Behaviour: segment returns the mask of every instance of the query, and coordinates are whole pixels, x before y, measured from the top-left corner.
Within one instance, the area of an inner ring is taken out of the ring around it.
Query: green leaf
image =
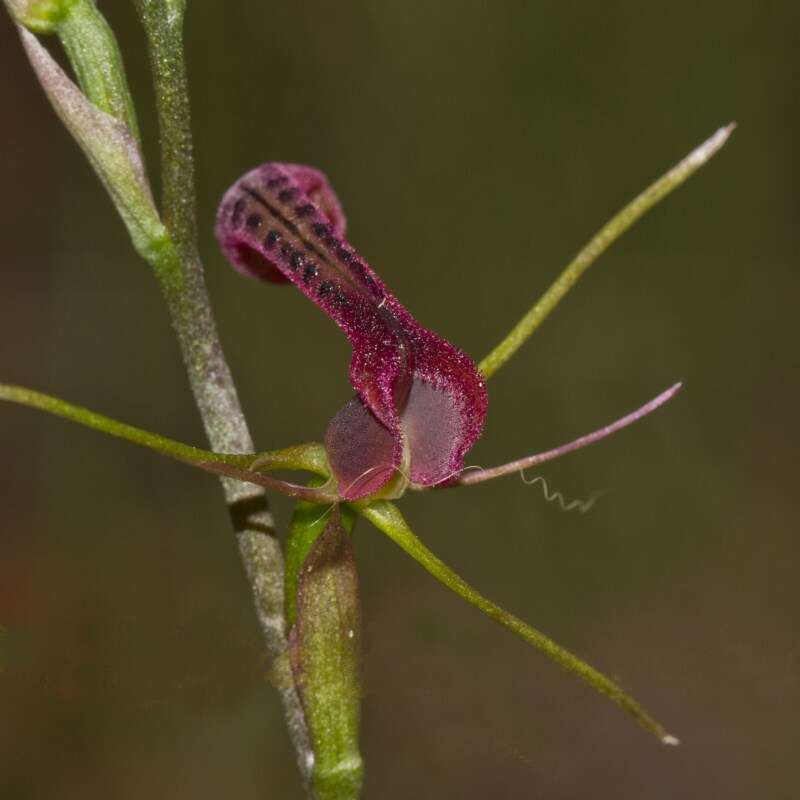
[[[368,505],[356,506],[358,511],[410,555],[438,580],[469,603],[497,622],[515,633],[568,671],[574,674],[634,717],[639,724],[666,744],[677,745],[678,740],[666,732],[637,702],[610,679],[539,631],[530,626],[483,596],[434,555],[414,534],[395,505],[387,501],[377,501]]]
[[[359,644],[360,634],[360,614],[357,576],[350,533],[347,529],[353,522],[352,512],[347,512],[349,523],[344,521],[339,505],[326,506],[299,502],[292,524],[287,562],[287,596],[296,594],[295,602],[290,604],[287,616],[293,621],[289,636],[292,671],[304,710],[314,755],[314,763],[311,773],[314,795],[319,800],[354,800],[359,796],[363,778],[363,763],[358,747],[360,716]]]

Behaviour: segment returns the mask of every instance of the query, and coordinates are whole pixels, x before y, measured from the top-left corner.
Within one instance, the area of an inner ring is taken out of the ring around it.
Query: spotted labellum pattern
[[[349,377],[357,394],[331,420],[324,438],[328,457],[342,499],[353,500],[377,494],[398,476],[416,487],[446,485],[461,473],[464,456],[481,435],[488,404],[485,380],[468,355],[418,323],[344,237],[346,221],[338,199],[322,173],[307,166],[268,162],[243,175],[226,193],[218,211],[216,233],[224,254],[241,273],[270,282],[291,282],[329,316],[347,336],[353,348]]]

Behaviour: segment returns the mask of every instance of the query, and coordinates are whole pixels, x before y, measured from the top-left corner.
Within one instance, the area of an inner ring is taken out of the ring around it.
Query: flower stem
[[[136,118],[116,40],[91,0],[55,0],[33,4],[20,0],[4,0],[19,24],[23,44],[35,71],[53,105],[109,191],[139,253],[153,266],[177,335],[190,382],[212,450],[232,454],[252,452],[252,442],[222,350],[210,305],[197,248],[194,177],[188,93],[182,41],[185,0],[135,0],[149,42],[159,117],[164,195],[164,224],[154,208],[139,147]],[[283,590],[283,557],[263,489],[240,482],[255,476],[213,456],[204,461],[196,459],[203,452],[124,425],[49,397],[16,387],[3,387],[3,398],[39,407],[226,475],[221,480],[269,653],[274,663],[275,682],[283,698],[287,722],[306,784],[313,760],[302,710],[288,662]],[[82,89],[78,89],[31,32],[59,34]],[[325,494],[275,481],[291,493],[322,501]],[[263,478],[254,482],[262,486],[273,481]]]
[[[662,743],[672,745],[678,744],[678,740],[666,732],[637,702],[610,679],[559,645],[544,634],[528,625],[486,598],[454,572],[428,549],[412,531],[395,505],[387,501],[376,501],[369,505],[356,506],[359,512],[390,538],[440,582],[495,621],[512,631],[564,668],[574,674],[628,713],[646,730],[655,735]]]
[[[160,128],[163,196],[162,218],[173,239],[178,258],[168,251],[155,269],[177,333],[192,388],[212,449],[230,453],[252,452],[253,444],[222,349],[211,309],[197,247],[194,176],[189,103],[183,45],[183,23],[185,3],[178,0],[134,0],[148,40]],[[286,627],[284,613],[283,556],[263,491],[229,478],[222,481],[225,495],[236,528],[241,556],[254,596],[258,615],[277,674],[275,683],[282,695],[288,728],[304,779],[308,782],[313,759],[302,708],[287,659],[281,657],[286,649]]]
[[[613,242],[654,206],[685,181],[723,146],[733,131],[735,122],[717,131],[676,165],[647,188],[605,224],[571,261],[544,294],[522,318],[512,330],[479,364],[480,370],[488,379],[509,360],[553,310],[582,275]]]

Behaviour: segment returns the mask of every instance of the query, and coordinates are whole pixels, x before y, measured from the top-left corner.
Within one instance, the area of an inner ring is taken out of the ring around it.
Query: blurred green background
[[[190,3],[187,32],[203,240],[208,280],[227,351],[259,448],[320,438],[331,415],[349,396],[347,343],[298,292],[248,282],[224,264],[211,235],[216,201],[241,172],[267,159],[310,163],[326,170],[350,217],[350,238],[419,319],[479,358],[503,335],[596,228],[633,195],[721,125],[735,118],[740,126],[723,152],[609,251],[517,357],[491,381],[490,421],[467,461],[487,466],[560,443],[623,414],[680,378],[687,388],[669,407],[607,442],[541,470],[569,498],[609,489],[589,515],[566,514],[516,477],[468,490],[409,496],[402,505],[423,540],[478,587],[621,681],[684,742],[665,750],[603,700],[443,589],[376,531],[362,522],[356,533],[365,623],[363,748],[367,765],[366,798],[795,798],[800,778],[794,740],[800,703],[797,632],[798,257],[798,9],[788,2],[611,3],[370,1]],[[0,648],[0,796],[7,798],[301,798],[296,772],[226,514],[214,478],[26,409],[0,406],[2,537],[0,541]],[[203,437],[158,291],[103,192],[36,86],[8,18],[0,14],[1,205],[0,379],[44,389],[143,427],[197,444]],[[156,135],[144,40],[129,2],[100,3],[121,39],[154,173]],[[284,527],[290,506],[279,497],[274,509]]]

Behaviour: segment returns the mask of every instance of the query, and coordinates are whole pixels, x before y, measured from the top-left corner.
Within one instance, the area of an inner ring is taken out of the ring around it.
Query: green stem
[[[359,512],[390,538],[440,582],[495,621],[512,631],[564,668],[574,674],[634,717],[639,724],[666,744],[675,745],[679,741],[666,732],[662,726],[646,713],[638,703],[607,677],[556,643],[544,634],[533,628],[486,598],[455,573],[429,550],[417,537],[410,528],[395,505],[387,501],[377,501],[367,506],[357,507]]]
[[[155,269],[178,337],[193,392],[213,450],[233,453],[253,451],[252,441],[221,346],[210,305],[197,248],[194,177],[188,89],[183,46],[183,24],[185,4],[182,0],[134,0],[148,39],[160,130],[163,192],[163,219],[176,247],[177,259],[168,252]],[[233,479],[223,479],[223,486],[239,539],[240,552],[253,591],[258,615],[277,673],[276,683],[282,696],[287,724],[304,780],[309,781],[313,757],[301,705],[287,660],[281,657],[287,648],[284,612],[283,557],[264,493]]]
[[[172,234],[183,261],[188,263],[190,269],[196,269],[197,245],[196,212],[193,150],[188,85],[183,46],[184,7],[164,0],[134,0],[148,39],[155,88],[160,130],[162,183],[163,187],[163,220]]]
[[[191,384],[212,449],[232,453],[253,451],[252,441],[222,348],[212,311],[197,247],[195,212],[194,172],[187,81],[183,52],[182,28],[183,24],[182,5],[161,0],[135,0],[149,41],[157,104],[161,142],[163,197],[162,217],[171,237],[172,245],[162,249],[152,261],[177,334]],[[235,502],[243,487],[226,482],[226,492]]]
[[[509,360],[548,316],[583,274],[610,245],[649,210],[685,181],[723,146],[734,129],[734,123],[720,129],[669,171],[653,183],[603,226],[566,267],[545,293],[521,319],[508,335],[480,362],[479,368],[488,379]]]

